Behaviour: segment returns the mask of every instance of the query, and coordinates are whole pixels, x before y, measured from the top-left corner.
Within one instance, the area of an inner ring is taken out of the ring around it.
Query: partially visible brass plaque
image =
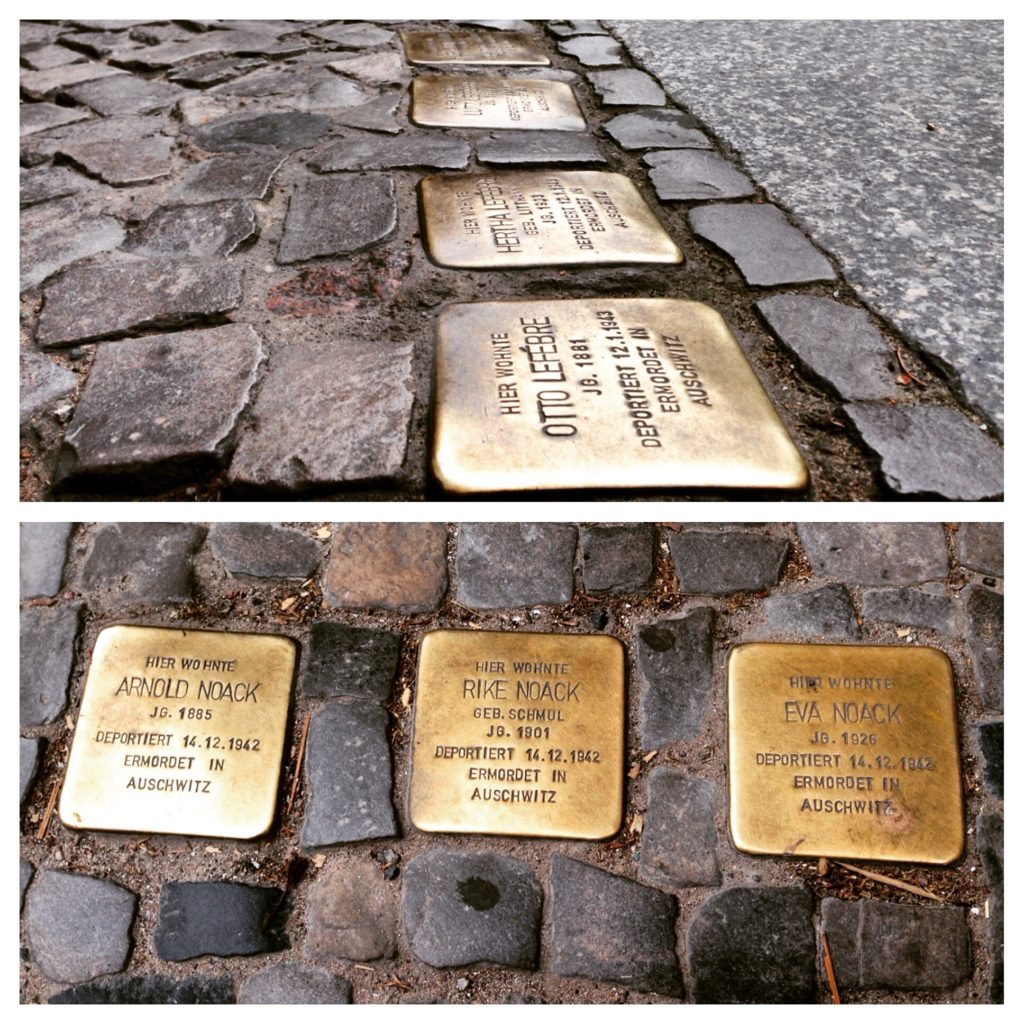
[[[623,644],[611,637],[478,631],[437,631],[425,635],[420,649],[415,711],[409,809],[412,822],[420,830],[597,839],[609,837],[619,830],[622,818],[625,715],[625,665]]]
[[[72,828],[212,836],[248,839],[268,830],[273,819],[296,655],[294,642],[287,637],[122,625],[105,628],[96,639],[58,811],[63,823]]]
[[[401,37],[408,61],[413,64],[444,65],[492,65],[547,66],[551,61],[537,46],[528,34],[508,31],[492,31],[484,29],[462,29],[447,31],[420,31],[402,32]]]
[[[429,254],[440,265],[474,269],[588,264],[681,263],[682,253],[657,219],[634,184],[624,175],[600,171],[563,171],[552,169],[427,176],[420,183],[425,239]]]
[[[749,643],[734,647],[728,661],[728,703],[730,821],[733,840],[738,849],[751,853],[820,856],[948,864],[963,853],[964,829],[952,670],[946,655],[932,648],[837,645]]]
[[[585,131],[587,126],[571,87],[567,83],[531,78],[465,76],[439,76],[418,77],[413,81],[411,117],[414,123],[430,127],[457,127],[462,128]]]
[[[807,484],[807,468],[726,324],[711,307],[683,300],[606,298],[455,304],[444,310],[438,320],[437,379],[433,469],[445,488],[459,492],[595,488],[663,488],[696,487],[800,489]]]

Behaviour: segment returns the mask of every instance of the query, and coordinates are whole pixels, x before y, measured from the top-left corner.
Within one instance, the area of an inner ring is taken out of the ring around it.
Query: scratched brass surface
[[[417,680],[409,810],[414,825],[421,830],[596,839],[612,836],[622,825],[625,693],[624,647],[614,637],[443,630],[428,633],[421,642]]]
[[[592,488],[715,487],[799,489],[807,484],[805,465],[722,317],[704,304],[673,299],[587,299],[452,304],[438,318],[437,378],[433,470],[445,488],[458,492]]]
[[[946,655],[932,648],[914,647],[751,643],[734,647],[728,661],[728,709],[730,824],[734,845],[748,853],[820,856],[946,864],[958,858],[963,851],[964,829],[952,671]]]
[[[296,655],[294,642],[286,637],[120,625],[104,629],[96,639],[59,806],[61,821],[72,828],[249,838],[265,833],[273,819]]]
[[[419,77],[413,81],[411,116],[414,123],[425,126],[494,129],[585,131],[587,126],[571,87],[567,83],[529,78],[439,75]]]
[[[492,31],[480,28],[445,31],[412,31],[400,33],[408,62],[415,64],[442,65],[492,65],[547,66],[551,62],[536,45],[528,34],[508,31]]]
[[[420,180],[420,190],[426,247],[431,258],[443,266],[477,269],[588,264],[653,263],[682,263],[683,255],[633,184],[625,175],[600,171],[565,171],[553,169],[433,175]]]

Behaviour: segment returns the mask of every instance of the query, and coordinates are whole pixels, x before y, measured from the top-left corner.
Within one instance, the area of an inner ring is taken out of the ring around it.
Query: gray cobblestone
[[[20,135],[24,136],[88,118],[90,113],[79,109],[64,107],[48,103],[37,103],[33,104],[23,104],[20,108]]]
[[[666,102],[665,93],[652,77],[641,71],[633,69],[618,69],[609,71],[588,72],[587,77],[605,106],[663,106]]]
[[[1004,828],[1003,815],[993,812],[984,812],[977,817],[976,828],[978,850],[987,881],[992,891],[988,929],[988,941],[991,970],[988,996],[993,1003],[1002,1003],[1004,999],[1004,903],[1003,882]]]
[[[936,630],[951,635],[956,631],[956,607],[953,599],[946,595],[940,585],[934,584],[918,589],[887,589],[865,590],[862,596],[863,608],[865,617]]]
[[[477,144],[477,157],[481,163],[498,165],[567,164],[606,164],[607,160],[592,137],[576,133],[557,131],[532,131],[527,133],[512,131],[508,132],[493,132],[487,137],[481,138]]]
[[[481,962],[494,963],[523,968],[535,967],[538,953],[542,891],[531,869],[523,861],[491,854],[461,853],[437,847],[413,859],[406,868],[403,890],[403,925],[411,949],[418,958],[435,967],[455,967]]]
[[[197,145],[210,152],[238,151],[269,146],[285,150],[293,150],[309,148],[330,129],[330,119],[326,116],[301,112],[280,112],[251,115],[232,115],[192,129],[192,134]]]
[[[651,586],[655,573],[658,540],[657,529],[651,524],[597,525],[583,528],[580,533],[583,583],[588,593],[626,593],[644,590]]]
[[[77,103],[85,105],[104,116],[153,113],[171,108],[186,94],[186,90],[175,84],[141,79],[132,75],[117,75],[76,85],[66,90],[67,94]]]
[[[711,149],[711,141],[697,128],[698,122],[689,115],[674,109],[667,108],[625,113],[613,118],[604,125],[604,130],[623,148],[628,150],[662,148],[688,148]]]
[[[232,574],[256,577],[276,577],[305,579],[313,574],[320,562],[320,547],[315,540],[298,530],[285,528],[265,523],[216,523],[210,527],[209,544],[212,551]]]
[[[721,877],[715,851],[717,837],[714,823],[717,790],[714,783],[664,765],[657,765],[650,775],[647,806],[640,848],[639,872],[642,878],[656,885],[675,887],[720,885]]]
[[[1003,721],[983,723],[976,728],[978,743],[984,759],[984,777],[987,789],[996,797],[1003,800],[1004,737]]]
[[[245,979],[239,986],[238,1004],[335,1004],[351,1002],[351,986],[348,981],[325,969],[301,964],[274,964]]]
[[[20,391],[19,398],[19,417],[22,430],[38,417],[43,418],[57,400],[71,392],[77,386],[78,378],[73,372],[58,365],[46,356],[34,350],[22,349],[19,354]]]
[[[25,893],[34,873],[34,867],[30,862],[22,858],[20,861],[20,900],[23,905]]]
[[[20,206],[25,207],[53,199],[58,199],[99,187],[98,183],[68,167],[60,166],[49,166],[33,170],[21,169],[20,174]]]
[[[558,48],[561,53],[574,57],[587,67],[618,67],[624,64],[622,50],[618,41],[608,35],[582,36],[577,35],[559,43]]]
[[[681,593],[725,594],[741,591],[758,591],[768,589],[777,583],[789,549],[788,540],[758,533],[738,532],[709,533],[684,529],[669,536],[669,547],[679,580]]]
[[[791,594],[772,593],[764,602],[765,624],[770,633],[789,634],[813,639],[818,637],[857,638],[861,632],[849,592],[846,587],[838,584],[827,584],[814,590]]]
[[[53,1004],[235,1004],[235,983],[229,974],[217,976],[195,976],[179,980],[160,975],[122,976],[107,982],[90,982],[58,992],[47,1000]]]
[[[198,205],[160,207],[141,224],[130,232],[123,246],[123,250],[142,256],[159,256],[163,255],[199,257],[227,256],[255,238],[259,230],[254,211],[248,203],[240,201],[221,200]]]
[[[365,132],[360,134],[350,133],[340,142],[333,145],[323,153],[311,158],[309,163],[316,171],[327,172],[346,170],[375,170],[400,167],[465,168],[469,160],[470,150],[468,144],[460,139],[425,133],[403,135],[396,138],[382,137],[379,133]]]
[[[310,34],[335,43],[344,48],[359,49],[385,45],[396,39],[395,32],[367,23],[357,23],[355,24],[339,24],[311,29]]]
[[[40,726],[54,721],[66,709],[68,684],[74,657],[74,648],[84,604],[80,603],[50,607],[26,607],[20,612],[20,722],[23,727]]]
[[[329,62],[326,66],[338,74],[355,78],[368,85],[378,86],[407,83],[411,77],[407,65],[398,53],[386,51],[356,56],[351,56]]]
[[[236,155],[214,157],[193,165],[185,174],[180,184],[175,190],[175,194],[191,201],[229,199],[263,199],[267,197],[275,174],[286,158],[280,153],[263,154],[253,153]]]
[[[107,216],[77,217],[74,200],[61,200],[54,204],[34,208],[23,222],[21,249],[20,289],[24,291],[41,283],[52,274],[78,260],[116,248],[124,240],[124,230],[116,219]]]
[[[957,558],[961,564],[977,571],[999,577],[1003,577],[1004,567],[1004,528],[1002,523],[962,523],[957,534]]]
[[[753,186],[748,178],[729,163],[714,153],[700,149],[670,149],[648,153],[643,160],[650,167],[649,176],[659,197],[662,201],[724,199],[745,197],[754,194]]]
[[[36,774],[42,742],[41,739],[20,737],[19,744],[19,772],[20,804],[23,804],[27,795],[30,790]],[[24,893],[24,881],[21,892]]]
[[[391,686],[397,672],[401,645],[401,635],[382,629],[357,627],[335,622],[319,621],[312,624],[310,631],[310,652],[303,676],[302,689],[307,696],[322,698],[337,697],[353,697],[371,699],[383,703],[391,696]]]
[[[60,589],[65,561],[67,556],[67,544],[72,528],[72,523],[49,522],[45,523],[20,523],[20,596],[22,600],[56,595]]]
[[[168,177],[174,166],[173,154],[174,142],[169,138],[159,135],[125,142],[107,141],[77,143],[62,145],[58,148],[59,154],[91,175],[110,185],[120,187],[144,185]]]
[[[973,585],[963,592],[967,617],[966,639],[972,662],[975,686],[985,709],[993,711],[1002,711],[1003,706],[1004,644],[1004,625],[1003,596],[993,592],[982,586]]]
[[[816,575],[831,576],[852,584],[897,586],[944,579],[949,569],[949,561],[943,529],[939,523],[803,523],[797,525],[797,533]]]

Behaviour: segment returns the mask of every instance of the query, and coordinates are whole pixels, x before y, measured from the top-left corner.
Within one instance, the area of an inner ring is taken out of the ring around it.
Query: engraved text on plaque
[[[528,34],[516,32],[486,30],[481,28],[446,31],[418,31],[402,32],[401,37],[408,61],[413,64],[446,65],[491,65],[546,66],[551,62],[537,47]]]
[[[562,82],[528,78],[437,75],[421,77],[413,80],[411,117],[414,123],[426,126],[495,129],[586,131],[586,123],[570,86]]]

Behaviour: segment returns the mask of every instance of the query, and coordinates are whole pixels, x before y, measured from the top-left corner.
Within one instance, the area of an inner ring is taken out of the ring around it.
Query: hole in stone
[[[458,882],[458,888],[459,896],[466,905],[478,911],[486,911],[495,906],[500,900],[500,891],[495,885],[485,879],[474,876]]]

